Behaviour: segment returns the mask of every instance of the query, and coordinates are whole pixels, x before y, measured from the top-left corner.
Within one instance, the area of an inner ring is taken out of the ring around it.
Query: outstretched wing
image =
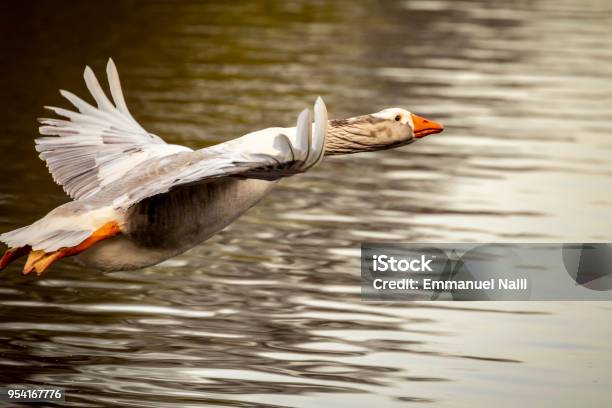
[[[323,100],[318,97],[314,109],[315,122],[313,127],[310,110],[306,109],[299,115],[296,128],[290,129],[273,128],[261,131],[218,145],[187,154],[176,155],[160,161],[143,164],[126,187],[125,193],[113,199],[112,205],[126,208],[141,201],[146,198],[165,193],[178,186],[199,183],[231,177],[240,177],[273,180],[307,171],[321,161],[324,155],[327,132],[327,112]]]
[[[146,131],[130,114],[124,99],[117,70],[113,61],[109,59],[106,70],[113,103],[108,99],[91,69],[86,67],[84,73],[86,85],[97,105],[93,106],[68,91],[61,90],[60,93],[77,108],[78,113],[57,107],[46,107],[65,119],[39,119],[42,125],[39,129],[41,135],[46,136],[36,139],[35,143],[41,159],[45,161],[55,182],[62,186],[65,192],[74,199],[86,198],[94,194],[106,185],[123,177],[132,169],[147,160],[192,150],[183,146],[168,144],[159,137]]]

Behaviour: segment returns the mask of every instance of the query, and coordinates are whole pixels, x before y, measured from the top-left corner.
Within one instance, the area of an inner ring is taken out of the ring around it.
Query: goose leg
[[[6,250],[4,254],[0,260],[0,271],[2,270],[15,260],[27,254],[31,251],[31,247],[26,245],[26,246],[15,248],[11,248]]]
[[[76,246],[63,248],[53,252],[47,253],[40,251],[32,251],[22,273],[25,275],[35,271],[39,277],[44,271],[54,263],[65,257],[76,255],[84,251],[100,241],[108,239],[118,235],[121,231],[118,223],[113,221],[105,224],[80,244]]]

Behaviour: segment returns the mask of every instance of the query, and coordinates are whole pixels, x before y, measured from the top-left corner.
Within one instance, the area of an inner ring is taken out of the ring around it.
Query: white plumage
[[[134,120],[128,109],[124,99],[117,71],[113,61],[109,60],[107,67],[108,80],[114,104],[107,98],[92,70],[87,66],[84,73],[86,85],[98,105],[96,108],[70,92],[62,90],[59,92],[78,109],[78,113],[55,107],[46,107],[67,120],[40,118],[41,125],[39,129],[41,135],[58,137],[44,137],[36,139],[35,143],[41,159],[45,161],[55,181],[62,186],[68,195],[74,199],[86,198],[100,191],[101,188],[119,179],[132,169],[143,162],[180,152],[193,151],[185,146],[169,145],[157,136],[148,132]]]
[[[47,165],[54,179],[75,200],[57,208],[33,224],[1,235],[0,240],[12,247],[30,246],[34,250],[49,252],[79,244],[108,220],[126,221],[122,217],[130,207],[149,197],[165,193],[179,186],[237,176],[268,180],[273,180],[305,171],[320,162],[324,153],[327,125],[327,113],[323,102],[319,97],[315,105],[315,124],[311,125],[310,111],[306,109],[299,115],[296,128],[272,128],[252,133],[231,141],[196,151],[183,146],[168,144],[158,136],[148,132],[133,119],[124,100],[117,71],[113,61],[109,60],[106,68],[113,102],[108,99],[91,69],[86,67],[84,76],[87,86],[98,107],[93,106],[70,92],[62,90],[61,94],[74,105],[78,112],[55,107],[48,108],[66,119],[41,119],[40,133],[46,137],[36,138],[36,148]]]
[[[158,263],[191,248],[227,226],[266,195],[277,180],[307,171],[320,162],[325,154],[342,154],[385,149],[408,144],[428,134],[440,132],[443,126],[398,108],[387,109],[378,113],[329,122],[325,105],[319,97],[314,106],[314,125],[310,110],[306,109],[299,114],[295,128],[274,127],[254,132],[230,141],[195,151],[184,146],[168,144],[159,137],[146,131],[131,115],[124,99],[117,71],[113,61],[109,59],[106,71],[112,100],[108,98],[91,69],[85,68],[84,79],[97,107],[66,91],[59,91],[78,111],[49,106],[60,118],[42,118],[39,130],[43,137],[36,139],[36,149],[49,168],[53,178],[73,200],[55,209],[31,225],[0,235],[9,248],[0,260],[0,270],[20,256],[29,254],[24,273],[34,270],[41,274],[52,263],[66,256],[76,255],[83,262],[104,270],[134,269]]]

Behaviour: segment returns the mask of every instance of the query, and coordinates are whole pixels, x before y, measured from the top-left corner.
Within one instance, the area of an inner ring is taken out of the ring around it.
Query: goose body
[[[156,264],[190,249],[220,231],[265,197],[277,181],[246,179],[232,179],[175,189],[168,193],[145,200],[122,214],[124,222],[124,233],[118,236],[101,242],[76,257],[78,262],[102,270],[132,270]]]
[[[224,228],[265,197],[280,179],[304,172],[319,164],[323,156],[384,149],[408,144],[423,136],[441,131],[443,126],[398,108],[387,109],[377,113],[336,121],[328,121],[326,108],[320,97],[314,105],[314,124],[309,110],[303,110],[293,128],[270,128],[254,132],[233,140],[196,151],[183,146],[168,144],[139,125],[127,109],[114,63],[109,59],[107,73],[112,102],[108,99],[90,68],[85,69],[85,82],[98,106],[93,106],[67,91],[60,91],[79,111],[50,107],[62,119],[41,119],[40,133],[44,136],[36,140],[36,148],[55,180],[73,200],[58,207],[31,225],[0,235],[9,248],[0,260],[0,270],[20,256],[28,255],[23,273],[35,271],[39,274],[63,257],[76,256],[80,263],[106,271],[137,269],[155,264],[179,254],[199,244]]]

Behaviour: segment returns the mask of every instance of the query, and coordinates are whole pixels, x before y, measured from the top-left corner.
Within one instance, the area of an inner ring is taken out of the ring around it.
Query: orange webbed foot
[[[33,271],[35,270],[35,264],[38,260],[42,259],[45,255],[45,252],[41,250],[35,250],[30,252],[27,259],[22,272],[23,275],[27,275]]]
[[[62,248],[56,251],[47,253],[43,251],[32,251],[24,268],[23,274],[26,275],[34,271],[39,276],[54,263],[66,257],[76,255],[86,250],[98,242],[111,238],[119,234],[121,231],[118,223],[113,221],[105,224],[77,246]]]
[[[27,254],[31,251],[31,246],[24,246],[22,247],[14,248],[10,248],[6,250],[4,254],[0,260],[0,271],[7,267],[11,263],[15,260]]]
[[[31,246],[27,245],[22,247],[7,249],[0,259],[0,271],[7,267],[13,261],[23,256],[28,255],[22,274],[27,275],[34,271],[40,276],[43,272],[56,262],[65,257],[76,255],[84,251],[99,242],[113,237],[121,233],[119,223],[112,221],[105,224],[77,246],[62,248],[56,251],[50,252],[46,252],[42,250],[32,250]]]

